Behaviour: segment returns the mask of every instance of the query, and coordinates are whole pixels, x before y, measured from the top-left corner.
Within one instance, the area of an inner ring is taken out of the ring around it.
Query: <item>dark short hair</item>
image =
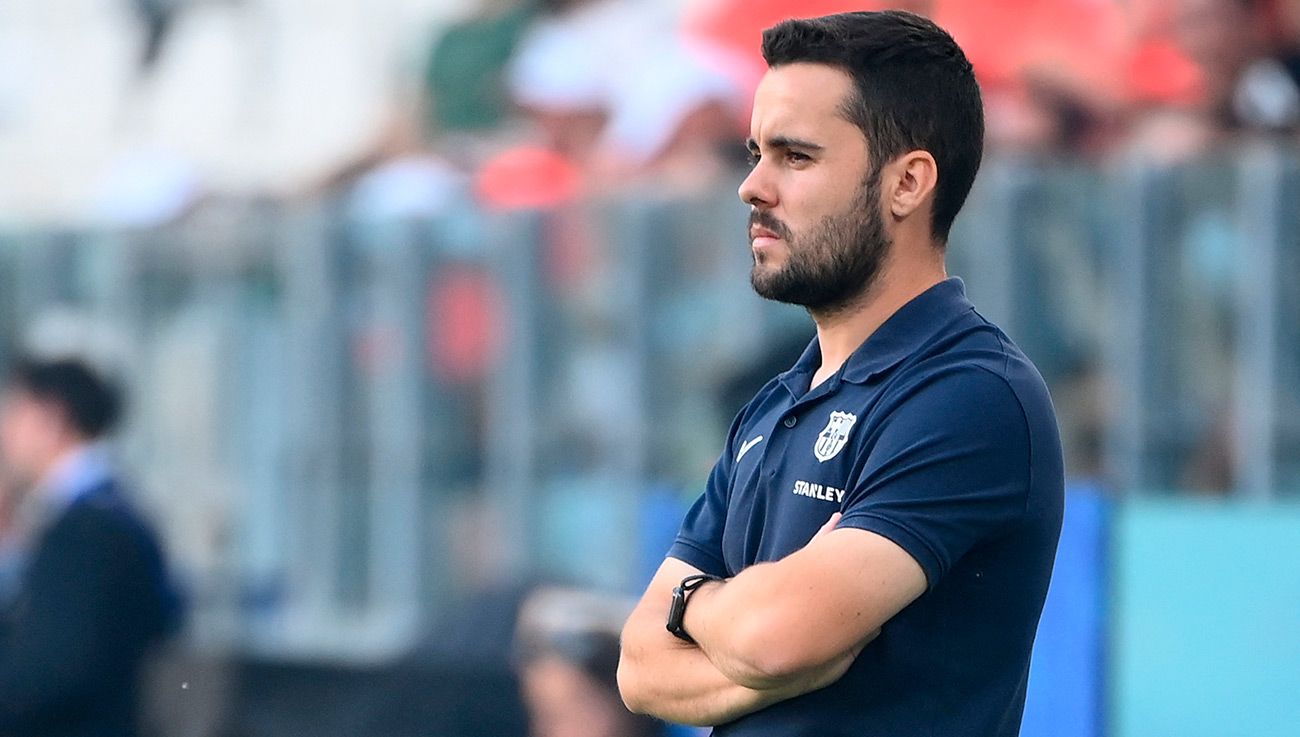
[[[111,431],[119,421],[123,406],[123,397],[120,389],[79,360],[71,359],[44,360],[24,359],[19,361],[10,374],[9,386],[29,394],[39,401],[58,406],[76,431],[85,438],[96,439]]]
[[[855,93],[844,101],[843,114],[864,132],[873,164],[877,168],[908,151],[922,149],[932,153],[938,168],[932,225],[935,237],[946,242],[951,225],[970,191],[982,158],[984,131],[983,104],[973,70],[963,51],[946,31],[925,18],[903,11],[847,12],[816,18],[787,20],[763,32],[762,53],[769,67],[802,62],[825,64],[844,70],[853,80]]]

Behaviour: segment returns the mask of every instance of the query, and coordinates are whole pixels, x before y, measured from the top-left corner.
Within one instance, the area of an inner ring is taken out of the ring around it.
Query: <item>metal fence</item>
[[[646,551],[646,499],[686,500],[698,491],[744,394],[795,357],[813,329],[800,310],[765,303],[749,292],[744,208],[727,187],[708,196],[674,197],[648,193],[548,212],[486,213],[466,205],[428,221],[365,223],[332,206],[211,208],[167,229],[113,233],[9,227],[0,232],[0,349],[7,360],[29,344],[72,343],[103,355],[126,376],[135,401],[123,447],[151,509],[156,510],[199,605],[193,633],[200,642],[264,651],[374,657],[409,645],[427,622],[482,588],[527,576],[582,577],[585,582],[629,589],[640,583]],[[1300,492],[1300,309],[1300,165],[1294,151],[1260,145],[1171,166],[1095,166],[996,158],[988,162],[950,244],[950,271],[964,277],[975,304],[1023,346],[1054,388],[1073,476],[1100,479],[1118,494],[1187,491],[1265,499]]]

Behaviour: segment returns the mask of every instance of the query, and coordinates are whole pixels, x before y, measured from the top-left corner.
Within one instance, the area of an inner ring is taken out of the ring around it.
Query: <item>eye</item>
[[[746,152],[746,158],[748,166],[752,168],[758,164],[761,157],[757,152],[750,150]]]
[[[787,163],[798,165],[804,164],[811,161],[811,157],[801,152],[791,150],[786,152],[785,156]]]

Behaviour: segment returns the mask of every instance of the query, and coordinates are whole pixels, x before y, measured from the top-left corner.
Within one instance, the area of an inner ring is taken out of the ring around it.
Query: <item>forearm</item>
[[[705,726],[714,726],[726,723],[797,694],[774,689],[760,690],[738,685],[721,673],[698,647],[677,641],[665,632],[666,640],[648,648],[625,648],[619,669],[620,690],[629,709],[675,723]]]
[[[768,630],[775,628],[771,611],[776,592],[767,590],[762,569],[768,566],[753,566],[731,581],[707,584],[695,592],[686,611],[685,626],[706,656],[729,680],[754,689],[774,688],[792,677],[793,673],[777,669],[769,656],[774,644],[766,635]]]
[[[686,611],[685,628],[696,640],[707,657],[727,678],[743,686],[758,689],[780,688],[790,683],[812,677],[845,658],[851,661],[879,632],[878,627],[860,637],[852,637],[849,626],[838,632],[830,632],[821,627],[809,628],[805,582],[791,578],[779,563],[754,565],[727,582],[710,583],[695,592]],[[845,625],[860,624],[845,618]]]

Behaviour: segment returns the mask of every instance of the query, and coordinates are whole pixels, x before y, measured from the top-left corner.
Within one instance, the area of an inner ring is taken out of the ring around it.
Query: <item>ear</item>
[[[885,194],[887,205],[895,220],[903,220],[910,216],[932,200],[938,177],[937,163],[930,152],[923,150],[914,150],[900,156],[891,163],[887,184],[889,188]]]

